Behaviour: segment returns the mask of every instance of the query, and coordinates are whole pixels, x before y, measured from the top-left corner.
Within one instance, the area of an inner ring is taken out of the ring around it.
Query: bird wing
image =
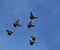
[[[30,21],[29,24],[32,24],[32,21]]]
[[[19,18],[16,22],[17,24],[19,22]]]
[[[33,15],[31,11],[30,14],[31,18]]]

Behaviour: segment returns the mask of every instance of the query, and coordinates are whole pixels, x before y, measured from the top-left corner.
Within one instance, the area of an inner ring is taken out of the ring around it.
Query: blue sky
[[[60,11],[60,0],[0,0],[0,50],[60,50],[60,13],[59,15]],[[27,28],[27,24],[28,24],[30,20],[29,17],[29,12],[32,11],[34,15],[38,17],[38,19],[34,20],[33,19],[33,24],[37,25],[33,28],[29,29]],[[31,35],[32,37],[32,35],[36,36],[37,40],[36,38],[36,43],[32,46],[29,45],[29,39]],[[22,27],[14,28],[12,24],[17,20],[15,19],[19,19],[21,24],[24,25]],[[8,36],[6,31],[4,30],[9,29],[13,31],[15,33],[13,34],[11,35],[13,36]]]

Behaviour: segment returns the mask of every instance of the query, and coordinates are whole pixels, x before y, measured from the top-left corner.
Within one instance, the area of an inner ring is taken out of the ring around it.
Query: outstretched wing
[[[38,18],[34,16],[34,19],[36,19]]]
[[[18,24],[15,25],[17,26],[22,26],[22,25],[18,23]]]
[[[33,15],[31,11],[30,13],[30,17],[34,16]]]
[[[12,31],[8,30],[6,30],[6,32],[10,33],[14,33]]]
[[[32,24],[32,21],[30,21],[29,24]]]
[[[17,24],[19,22],[19,18],[16,22]]]
[[[32,25],[30,26],[35,27],[35,25]]]
[[[32,36],[31,37],[34,42],[36,39],[36,37]]]

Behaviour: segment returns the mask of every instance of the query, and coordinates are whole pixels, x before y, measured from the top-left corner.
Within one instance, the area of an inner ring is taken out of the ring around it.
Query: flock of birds
[[[37,17],[35,17],[32,13],[31,11],[30,14],[30,21],[28,25],[27,23],[27,27],[30,28],[36,26],[32,24],[32,20],[35,19],[37,19]],[[35,43],[36,39],[36,37],[35,36],[31,36],[31,40],[30,38],[29,42],[30,40],[29,44],[32,45]],[[21,27],[22,26],[19,22],[19,20],[16,20],[14,24],[13,22],[13,27]],[[10,30],[6,30],[6,31],[8,35],[12,35],[13,32],[14,34],[14,32]]]

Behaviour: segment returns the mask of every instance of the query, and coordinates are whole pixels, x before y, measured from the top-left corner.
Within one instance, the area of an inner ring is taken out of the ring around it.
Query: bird
[[[31,20],[27,26],[29,28],[36,26],[32,24],[32,22]]]
[[[34,41],[30,39],[30,45],[34,45],[35,41]]]
[[[19,23],[19,20],[15,20],[17,21],[14,23],[13,22],[13,26],[16,27],[19,26],[17,27],[21,26],[19,27],[23,26]]]
[[[7,35],[12,35],[12,33],[15,33],[10,30],[6,30],[6,32],[9,34]]]
[[[32,40],[35,41],[36,39],[36,37],[35,36],[31,36]]]
[[[36,17],[32,14],[32,13],[31,11],[30,14],[30,18],[31,20],[36,19],[38,18]]]

